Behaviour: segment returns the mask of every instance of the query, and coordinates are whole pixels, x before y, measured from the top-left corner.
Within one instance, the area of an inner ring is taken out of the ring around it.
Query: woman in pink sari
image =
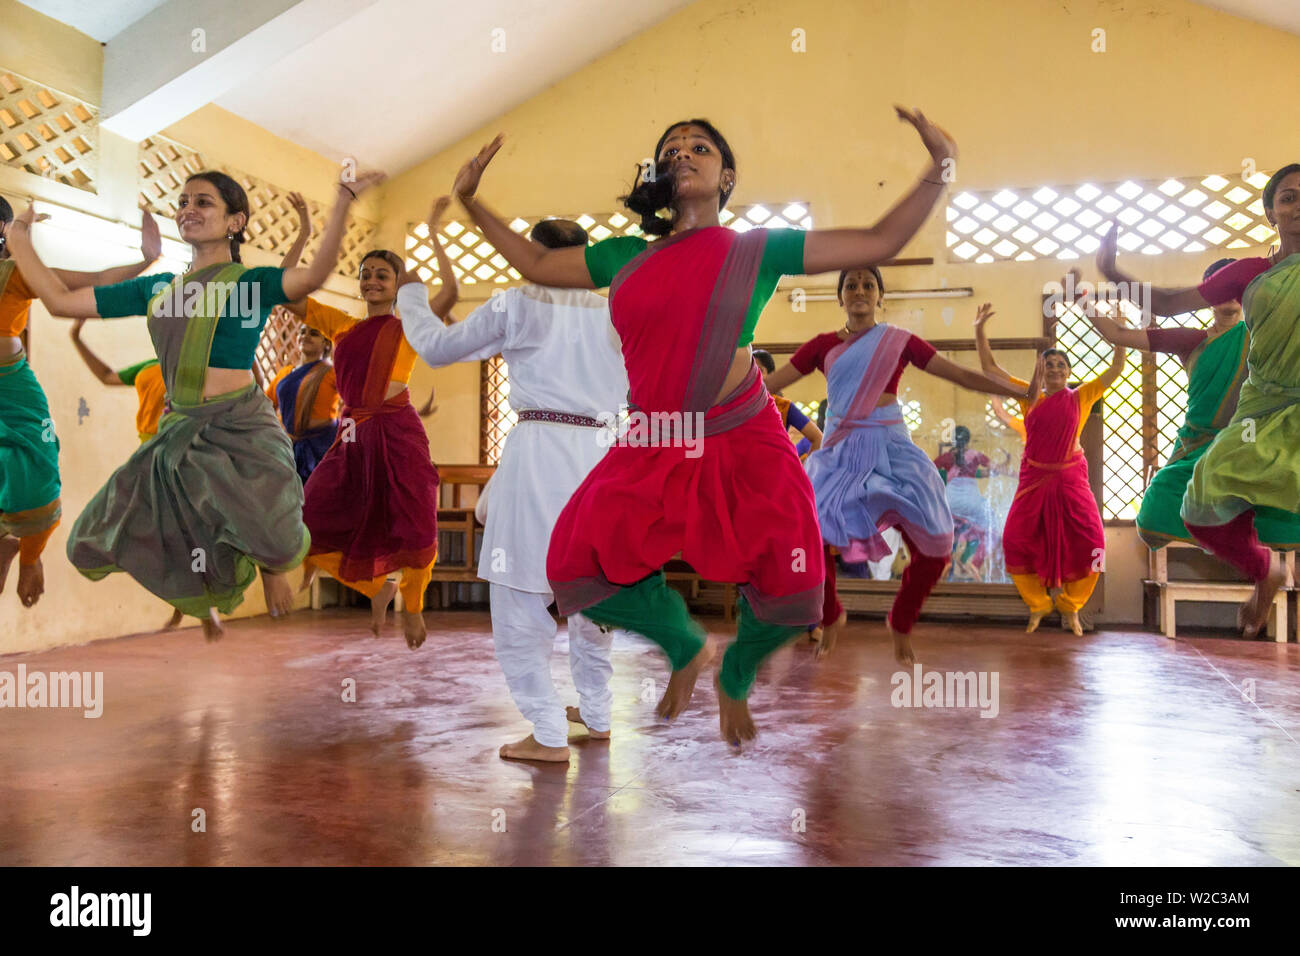
[[[1078,613],[1090,598],[1104,563],[1105,539],[1103,523],[1088,478],[1088,464],[1078,440],[1093,406],[1123,371],[1127,350],[1116,346],[1110,367],[1100,376],[1073,389],[1067,385],[1072,369],[1067,353],[1055,348],[1044,351],[1038,360],[1042,367],[1043,394],[1028,406],[1023,418],[1026,434],[1018,487],[1007,518],[1003,538],[1007,570],[1030,611],[1026,633],[1035,631],[1054,606],[1048,590],[1060,588],[1054,602],[1061,615],[1062,627],[1080,636],[1083,632]],[[975,327],[981,363],[987,374],[1020,385],[995,362],[986,337],[985,324],[992,313],[987,306],[981,308]]]
[[[641,633],[663,648],[674,671],[657,712],[672,719],[688,704],[696,680],[714,654],[679,596],[664,583],[661,567],[678,552],[705,579],[742,584],[737,640],[727,650],[716,678],[722,736],[734,746],[756,735],[746,702],[760,662],[821,619],[823,589],[822,548],[812,491],[749,350],[758,317],[782,275],[834,271],[877,262],[895,255],[923,224],[941,193],[956,150],[948,137],[920,114],[898,109],[898,115],[916,129],[930,153],[931,165],[902,199],[873,227],[812,231],[755,229],[743,234],[720,226],[719,214],[736,185],[736,159],[721,134],[705,120],[693,119],[669,125],[654,148],[655,166],[625,199],[648,237],[613,237],[588,248],[543,249],[525,239],[474,196],[483,169],[502,144],[500,136],[462,168],[454,189],[489,242],[530,282],[559,287],[610,289],[611,319],[620,336],[629,379],[632,426],[585,479],[559,517],[551,539],[546,569],[561,615],[581,611],[598,623]]]

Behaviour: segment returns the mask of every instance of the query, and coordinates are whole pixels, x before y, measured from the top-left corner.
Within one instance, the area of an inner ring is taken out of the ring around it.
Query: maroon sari
[[[306,482],[303,518],[313,538],[309,555],[340,553],[339,572],[344,581],[367,581],[403,568],[423,568],[433,563],[437,549],[437,504],[439,476],[431,460],[427,436],[406,390],[391,398],[384,399],[403,336],[401,322],[393,315],[369,317],[338,337],[333,354],[338,390],[344,404],[339,421],[339,436]]]
[[[792,626],[815,624],[822,616],[823,585],[822,546],[812,491],[774,404],[754,366],[740,387],[715,402],[733,359],[767,240],[761,228],[742,235],[718,226],[687,231],[653,243],[619,272],[610,287],[611,319],[622,340],[633,414],[676,413],[702,417],[702,440],[694,450],[680,441],[626,439],[613,446],[573,495],[554,526],[546,570],[561,614],[582,610],[654,573],[678,553],[706,580],[738,583],[759,621]]]

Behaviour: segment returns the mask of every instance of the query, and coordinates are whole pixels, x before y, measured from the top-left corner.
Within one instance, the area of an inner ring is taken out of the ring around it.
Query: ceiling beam
[[[256,3],[230,3],[225,0],[171,0],[114,37],[105,47],[101,125],[132,141],[143,140],[259,74],[266,64],[308,43],[341,24],[378,0],[260,0]]]

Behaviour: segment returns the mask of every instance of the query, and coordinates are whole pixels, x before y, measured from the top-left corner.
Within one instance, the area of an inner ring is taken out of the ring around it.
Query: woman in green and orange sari
[[[320,286],[334,268],[351,200],[383,177],[372,173],[338,185],[338,195],[319,250],[308,268],[247,268],[240,263],[240,245],[251,212],[246,192],[223,172],[200,172],[187,179],[177,201],[177,231],[194,252],[190,271],[183,275],[164,273],[72,291],[37,257],[29,234],[36,215],[30,208],[15,221],[9,245],[31,289],[54,315],[76,318],[111,318],[145,315],[171,403],[155,437],[141,445],[88,503],[68,536],[68,559],[91,581],[120,570],[183,613],[200,618],[209,641],[221,635],[217,612],[230,613],[261,571],[267,609],[275,617],[292,609],[293,591],[284,575],[302,561],[311,540],[302,521],[302,486],[295,472],[291,444],[251,374],[255,349],[272,306],[303,297]]]
[[[1279,248],[1271,255],[1241,259],[1218,270],[1194,288],[1154,288],[1123,273],[1116,265],[1118,226],[1114,224],[1098,249],[1097,267],[1130,295],[1150,299],[1140,304],[1155,315],[1176,315],[1237,300],[1241,302],[1249,338],[1246,381],[1242,384],[1235,412],[1196,461],[1182,501],[1180,517],[1194,541],[1247,576],[1256,588],[1240,610],[1238,621],[1244,636],[1254,639],[1264,627],[1276,593],[1286,579],[1281,559],[1259,542],[1269,520],[1300,514],[1300,162],[1279,169],[1264,186],[1262,204],[1267,220],[1279,233]]]
[[[45,589],[41,554],[61,517],[61,485],[58,464],[59,445],[44,393],[28,363],[22,337],[27,325],[30,306],[37,296],[26,280],[26,274],[9,254],[10,239],[19,246],[27,225],[15,223],[11,205],[0,196],[0,592],[4,586],[14,558],[19,558],[18,595],[24,607],[34,606]],[[157,259],[162,248],[155,220],[146,211],[142,217],[142,262],[93,273],[50,270],[67,288],[88,289],[91,285],[123,281],[138,275]]]

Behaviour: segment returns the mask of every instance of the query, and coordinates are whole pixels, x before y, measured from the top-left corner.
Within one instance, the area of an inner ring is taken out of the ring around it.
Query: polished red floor
[[[259,619],[229,624],[224,641],[209,647],[196,629],[124,638],[34,655],[0,657],[0,671],[103,671],[105,706],[98,720],[70,710],[0,709],[0,864],[1051,864],[1300,865],[1300,647],[1216,639],[1167,640],[1157,635],[1105,632],[1077,639],[1051,631],[1027,636],[1012,629],[923,623],[916,634],[925,671],[997,671],[1000,713],[983,719],[978,709],[904,709],[891,706],[893,664],[879,623],[854,622],[833,657],[818,664],[806,643],[782,650],[764,671],[751,701],[762,734],[739,753],[720,741],[712,682],[701,682],[690,711],[673,725],[656,722],[644,680],[662,686],[666,667],[649,644],[622,636],[616,643],[614,740],[587,741],[578,726],[569,765],[531,765],[500,761],[496,747],[528,732],[509,700],[493,655],[486,612],[430,612],[430,641],[411,653],[398,635],[372,640],[364,609],[297,613],[285,623]],[[561,637],[553,670],[571,694]],[[340,699],[348,678],[356,680],[357,702]],[[191,829],[196,807],[206,814],[206,833]]]

